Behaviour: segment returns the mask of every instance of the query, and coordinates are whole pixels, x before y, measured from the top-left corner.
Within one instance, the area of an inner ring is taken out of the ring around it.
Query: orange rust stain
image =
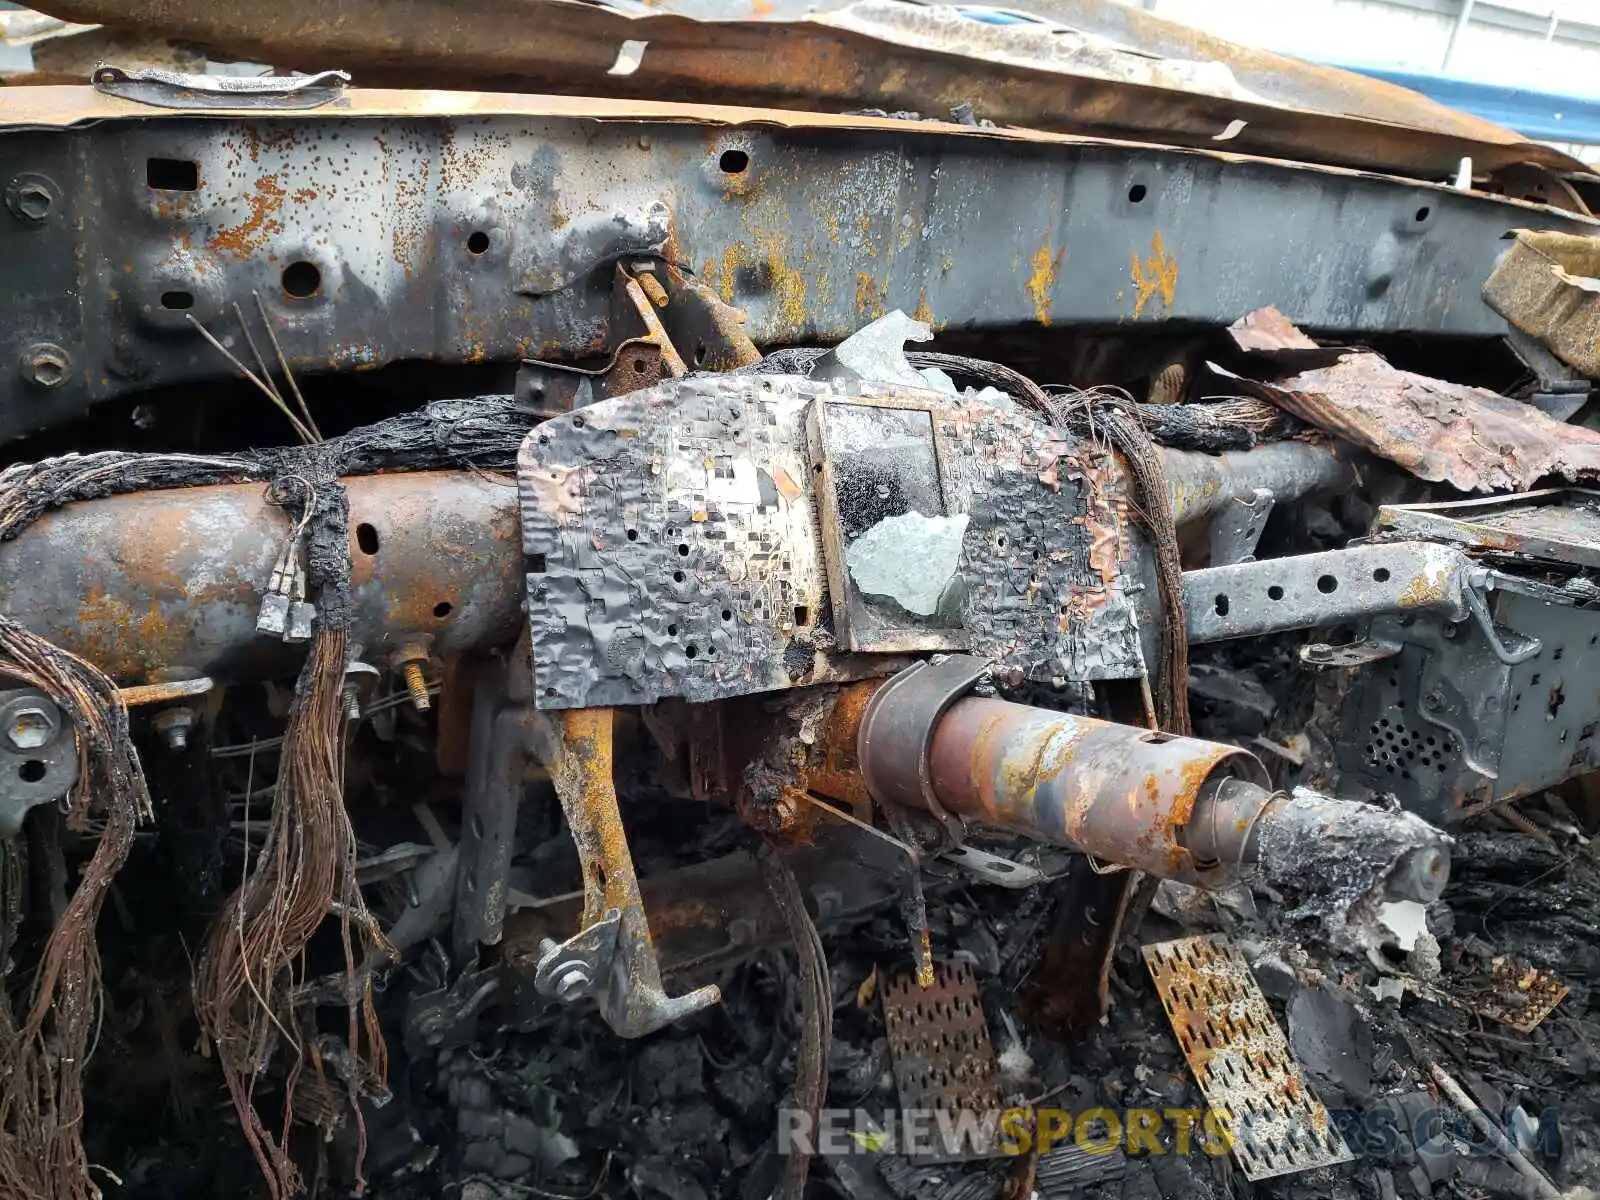
[[[251,214],[239,225],[221,229],[210,240],[211,248],[242,260],[251,258],[266,249],[267,240],[282,231],[282,222],[277,218],[287,194],[276,173],[258,178],[253,192],[247,196]]]
[[[748,250],[741,241],[728,247],[723,253],[720,270],[718,290],[725,302],[732,304],[735,296],[736,273]]]
[[[918,304],[912,315],[915,319],[931,326],[935,325],[935,318],[928,301],[927,292],[925,288],[921,290]]]
[[[785,328],[795,330],[804,328],[808,314],[806,281],[804,275],[785,260],[783,241],[775,235],[758,236],[758,248],[771,286],[774,306]]]
[[[1448,589],[1448,576],[1441,570],[1431,580],[1426,572],[1420,573],[1409,580],[1398,599],[1399,608],[1428,607],[1444,599]]]
[[[883,316],[885,295],[874,278],[866,272],[858,272],[856,278],[855,309],[859,315],[872,319]]]
[[[1032,300],[1036,319],[1043,327],[1051,324],[1050,303],[1059,265],[1066,252],[1064,247],[1052,255],[1049,244],[1040,246],[1032,258],[1032,270],[1026,281],[1026,287]]]
[[[1178,272],[1176,258],[1167,252],[1160,231],[1156,230],[1152,236],[1150,254],[1142,260],[1136,252],[1132,258],[1132,281],[1136,290],[1133,314],[1134,319],[1139,319],[1148,303],[1158,295],[1163,305],[1170,311],[1173,303]]]

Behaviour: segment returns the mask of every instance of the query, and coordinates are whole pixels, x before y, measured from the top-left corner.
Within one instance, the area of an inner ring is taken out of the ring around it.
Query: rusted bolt
[[[428,642],[424,640],[414,640],[405,642],[391,657],[391,667],[400,671],[406,685],[413,707],[419,712],[427,712],[431,706],[426,675],[424,668],[428,655]]]
[[[1424,707],[1430,711],[1436,711],[1444,706],[1445,700],[1442,692],[1436,689],[1431,691],[1424,697],[1423,702]]]
[[[431,705],[426,677],[420,661],[412,660],[403,664],[403,676],[414,708],[420,712],[427,711]]]
[[[54,741],[58,728],[55,715],[41,704],[25,704],[12,709],[7,715],[6,736],[14,748],[21,750],[40,749]]]
[[[195,712],[186,706],[177,706],[158,713],[154,719],[153,726],[162,737],[168,749],[176,753],[180,753],[188,749],[190,732],[195,724]]]
[[[1332,647],[1325,643],[1311,643],[1306,648],[1306,658],[1315,661],[1329,661],[1332,657]]]
[[[40,388],[53,389],[65,382],[71,366],[70,357],[64,349],[52,343],[35,343],[24,351],[21,360],[21,374],[26,381]]]

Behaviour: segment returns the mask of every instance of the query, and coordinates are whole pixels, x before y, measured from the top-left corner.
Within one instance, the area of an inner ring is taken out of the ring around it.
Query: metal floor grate
[[[883,1009],[901,1109],[905,1111],[945,1112],[953,1117],[963,1111],[988,1117],[998,1114],[1004,1106],[997,1073],[997,1062],[976,981],[969,963],[937,963],[933,988],[920,988],[911,972],[900,973],[885,982],[882,989]],[[976,1145],[956,1157],[981,1157],[994,1152],[997,1129],[989,1129],[988,1145]]]
[[[1310,1090],[1267,1003],[1241,954],[1220,934],[1143,946],[1143,956],[1178,1040],[1210,1107],[1224,1111],[1233,1151],[1247,1178],[1253,1181],[1352,1160],[1352,1155],[1321,1102]]]

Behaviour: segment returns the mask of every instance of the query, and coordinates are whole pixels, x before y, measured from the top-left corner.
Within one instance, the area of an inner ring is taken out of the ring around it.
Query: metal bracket
[[[1459,744],[1461,761],[1470,771],[1492,780],[1498,778],[1498,752],[1485,753],[1493,749],[1493,743],[1486,740],[1481,742],[1477,724],[1468,701],[1450,681],[1441,675],[1439,655],[1433,654],[1420,683],[1420,715],[1423,720],[1452,734]]]
[[[1434,611],[1455,622],[1466,618],[1469,608],[1466,596],[1474,564],[1457,549],[1420,540],[1355,546],[1337,550],[1184,572],[1183,586],[1189,642],[1198,643],[1344,623],[1385,613]]]
[[[1026,889],[1046,881],[1047,876],[1039,870],[969,846],[959,846],[943,851],[938,857],[959,867],[984,882],[1012,889]]]
[[[1404,649],[1400,642],[1373,638],[1365,638],[1338,646],[1325,643],[1310,643],[1301,647],[1299,651],[1300,662],[1308,666],[1326,668],[1349,669],[1362,667],[1397,656]]]
[[[598,369],[584,369],[567,364],[525,359],[518,368],[514,393],[522,410],[533,416],[547,419],[655,384],[665,376],[661,348],[650,338],[632,338],[621,343],[605,366]]]
[[[32,688],[0,691],[0,841],[15,836],[32,807],[62,798],[78,780],[79,762],[75,735],[58,706],[45,694]]]
[[[317,108],[339,99],[351,77],[345,71],[329,70],[302,76],[227,76],[188,74],[153,68],[127,70],[101,62],[93,71],[92,84],[102,93],[149,106],[170,109],[214,109],[218,107],[283,111]]]
[[[987,660],[968,655],[944,655],[918,663],[895,675],[874,694],[863,713],[859,736],[859,759],[868,792],[888,810],[889,806],[925,808],[940,822],[955,847],[964,844],[965,834],[959,818],[943,810],[932,787],[929,757],[933,732],[941,716],[981,678],[991,665]],[[890,699],[901,691],[918,698],[915,705]],[[879,748],[875,755],[868,754],[867,747],[876,742]],[[906,685],[914,680],[920,686],[908,689]]]
[[[1221,511],[1212,520],[1209,531],[1210,563],[1213,567],[1252,562],[1264,527],[1275,505],[1275,495],[1269,488],[1254,488],[1250,500],[1237,496],[1229,499]]]
[[[720,989],[713,984],[673,998],[666,993],[618,803],[613,778],[613,712],[612,708],[566,710],[559,715],[559,741],[546,749],[550,772],[578,853],[584,881],[584,910],[579,933],[564,943],[544,947],[536,970],[535,987],[543,994],[567,1002],[593,994],[602,1017],[617,1034],[630,1038],[642,1036],[721,1001]]]
[[[541,993],[567,1004],[594,994],[600,985],[611,978],[616,958],[621,924],[621,912],[611,908],[599,919],[560,944],[547,938],[543,943],[535,972],[535,987]]]
[[[1517,644],[1513,647],[1506,645],[1500,629],[1495,623],[1477,586],[1468,586],[1465,595],[1468,607],[1479,626],[1491,651],[1503,665],[1514,666],[1536,657],[1542,651],[1543,645],[1539,638],[1504,630]]]

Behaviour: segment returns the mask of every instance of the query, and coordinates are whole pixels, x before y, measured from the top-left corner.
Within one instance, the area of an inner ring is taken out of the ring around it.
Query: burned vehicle
[[[1174,1067],[1185,1054],[1231,1152],[1160,1188],[1194,1195],[1314,1169],[1330,1180],[1361,1148],[1305,1080],[1250,970],[1270,955],[1301,990],[1345,985],[1392,1024],[1401,999],[1535,1029],[1592,963],[1440,957],[1441,898],[1483,821],[1515,821],[1535,855],[1589,837],[1579,816],[1553,834],[1512,806],[1590,777],[1600,751],[1599,433],[1588,427],[1589,180],[1561,155],[1445,112],[1318,116],[1239,88],[1219,94],[1078,70],[1085,96],[1118,99],[1108,128],[1064,133],[1027,88],[926,121],[885,85],[818,79],[809,101],[756,91],[743,60],[682,104],[635,98],[657,56],[694,71],[664,8],[613,62],[617,98],[353,87],[342,70],[242,79],[100,64],[89,83],[0,91],[7,275],[0,487],[0,965],[0,1194],[536,1195],[1059,1195],[1152,1171],[1139,1156],[1032,1152],[968,1146],[960,1167],[778,1151],[742,1125],[844,1104],[1002,1111],[1041,1090],[1043,1047],[1112,1036],[1108,1012],[1138,1008],[1116,968],[1142,943]],[[378,12],[360,45],[231,14],[235,52],[295,66],[311,47],[385,83],[434,40],[388,48]],[[814,40],[887,38],[979,79],[1050,72],[941,50],[880,3],[800,26]],[[1482,1118],[1436,1048],[1408,1042],[1424,1083]],[[1543,1195],[1548,1171],[1500,1133],[1493,1165]],[[606,41],[620,13],[555,7],[572,39]],[[1165,942],[1149,932],[1214,904],[1225,933]],[[490,45],[470,61],[410,63],[434,82],[495,74]],[[213,46],[228,30],[179,4],[163,28]],[[1139,97],[1168,89],[1168,139],[1138,126]],[[748,49],[793,29],[727,22]],[[1568,888],[1576,926],[1600,895],[1586,880]],[[1225,931],[1255,928],[1249,965]],[[638,1096],[614,1066],[640,1053]],[[531,83],[555,68],[525,47]],[[61,13],[110,24],[106,4]],[[1581,1183],[1592,1147],[1560,1168]]]

